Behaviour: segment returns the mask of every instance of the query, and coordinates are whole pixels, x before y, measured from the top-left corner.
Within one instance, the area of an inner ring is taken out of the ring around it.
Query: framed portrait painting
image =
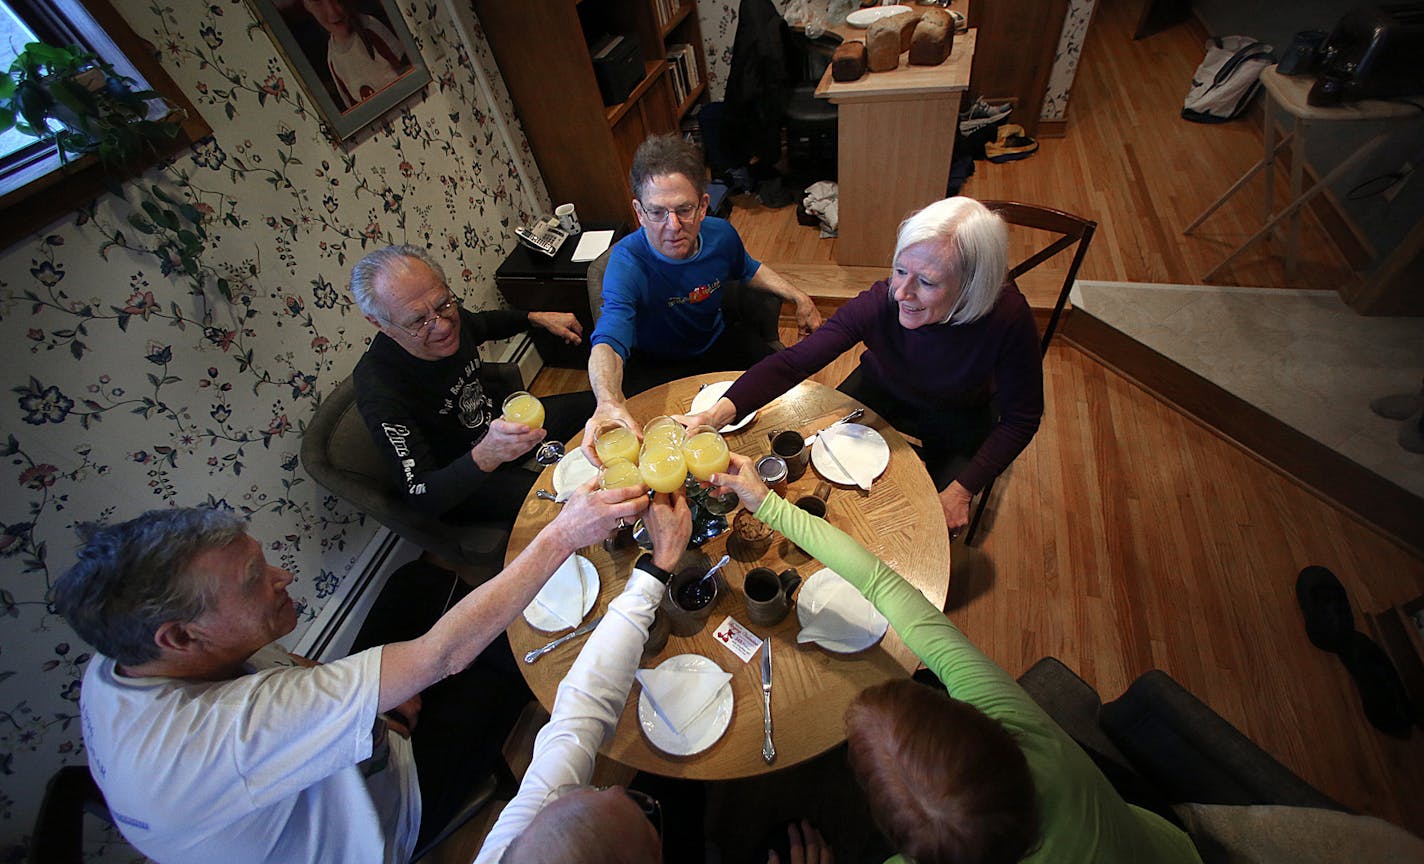
[[[343,142],[427,85],[432,80],[394,0],[246,0],[270,34],[336,139]]]

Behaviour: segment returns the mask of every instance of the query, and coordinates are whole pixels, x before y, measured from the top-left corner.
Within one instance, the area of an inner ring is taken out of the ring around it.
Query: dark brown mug
[[[825,499],[816,495],[807,495],[799,498],[794,502],[795,506],[813,516],[824,519],[827,517],[827,505]],[[799,551],[809,556],[809,552],[798,545],[794,547]]]
[[[789,568],[778,574],[768,568],[759,567],[747,572],[744,581],[744,599],[750,621],[758,626],[773,626],[781,622],[789,612],[792,594],[802,581],[795,569]]]
[[[691,636],[701,631],[725,590],[720,572],[698,589],[696,585],[706,574],[708,566],[704,564],[679,570],[670,580],[660,607],[666,614],[672,635],[683,637]]]
[[[773,454],[779,456],[786,462],[789,480],[794,482],[804,475],[810,459],[810,450],[801,434],[794,430],[780,430],[769,434]]]

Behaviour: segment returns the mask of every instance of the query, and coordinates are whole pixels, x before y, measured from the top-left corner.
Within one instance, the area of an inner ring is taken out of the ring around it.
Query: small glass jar
[[[769,489],[785,497],[788,479],[788,467],[784,459],[775,455],[769,455],[760,458],[756,463],[756,469],[761,480]]]

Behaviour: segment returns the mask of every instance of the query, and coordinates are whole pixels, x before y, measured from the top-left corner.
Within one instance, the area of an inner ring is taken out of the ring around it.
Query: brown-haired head
[[[974,707],[911,680],[896,680],[865,689],[846,711],[850,765],[867,796],[875,823],[898,850],[921,864],[1007,864],[1021,860],[1038,844],[1039,828],[1036,794],[1026,759],[1007,729]]]

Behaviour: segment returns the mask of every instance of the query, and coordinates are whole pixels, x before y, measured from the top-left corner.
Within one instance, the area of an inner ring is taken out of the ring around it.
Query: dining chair
[[[1010,268],[1007,278],[1015,280],[1070,248],[1076,246],[1051,313],[1041,336],[1041,354],[1046,356],[1080,266],[1087,252],[1097,225],[1094,221],[1052,208],[1009,201],[982,200],[983,205],[1000,216],[1009,225],[1012,250],[1014,237],[1023,235],[1026,231],[1045,232],[1053,236],[1048,243]],[[964,536],[965,545],[970,545],[976,537],[996,478],[990,479],[979,494],[979,499]]]
[[[508,536],[508,527],[492,522],[457,525],[423,513],[405,501],[391,459],[377,447],[357,408],[354,384],[350,376],[325,395],[303,433],[299,458],[306,471],[320,484],[390,530],[447,563],[469,567],[466,578],[491,577],[500,571]],[[485,363],[482,369],[482,378],[491,384],[497,379],[501,387],[494,392],[512,392],[524,386],[515,364]]]

